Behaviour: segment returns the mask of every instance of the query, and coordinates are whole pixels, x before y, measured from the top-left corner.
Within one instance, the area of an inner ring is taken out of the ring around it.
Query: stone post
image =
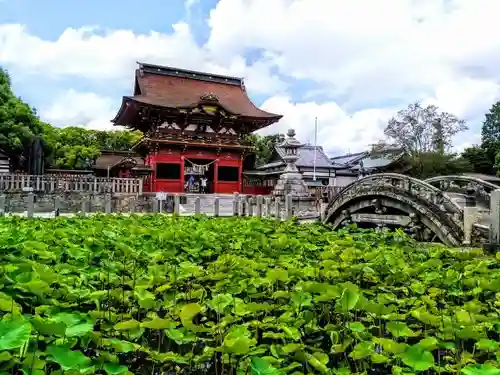
[[[276,198],[274,203],[275,209],[275,215],[274,215],[276,219],[281,219],[281,214],[280,209],[281,211],[280,202],[279,198]]]
[[[214,217],[216,217],[220,216],[220,198],[218,197],[217,196],[214,200]]]
[[[86,216],[86,214],[90,212],[90,202],[88,198],[89,197],[84,196],[82,197],[81,206],[81,214],[82,216]]]
[[[195,211],[195,215],[199,215],[201,212],[201,200],[199,196],[198,195],[195,199],[194,206]]]
[[[110,214],[112,211],[112,198],[111,194],[107,193],[105,195],[105,213]]]
[[[489,246],[488,246],[491,250],[495,250],[499,247],[500,243],[500,189],[497,189],[491,192],[490,205],[490,220],[489,242]]]
[[[6,208],[6,199],[5,195],[0,195],[0,217],[1,217],[5,216]]]
[[[463,224],[464,234],[463,245],[470,246],[472,242],[472,233],[474,225],[478,219],[478,209],[476,206],[476,201],[475,190],[472,188],[468,188],[466,192],[465,200],[465,204],[463,216]]]
[[[271,215],[271,198],[267,197],[264,200],[265,209],[263,210],[265,211],[264,214],[266,217],[270,217]]]
[[[239,216],[239,195],[238,193],[234,193],[233,198],[233,216]]]
[[[253,197],[248,197],[246,201],[247,205],[247,216],[253,216]]]
[[[292,196],[293,195],[289,194],[285,196],[285,215],[284,219],[286,220],[290,219],[293,215],[293,210],[292,206],[293,204]]]
[[[463,245],[470,246],[472,242],[472,233],[474,225],[479,219],[479,211],[478,207],[469,206],[465,206],[464,209],[464,218],[463,216],[464,221],[463,226],[464,224],[464,236]]]
[[[54,216],[56,217],[60,216],[60,210],[62,206],[62,204],[60,196],[56,195],[54,198]]]
[[[174,197],[174,213],[175,215],[179,215],[180,213],[180,203],[181,201],[180,196],[179,194],[175,194]]]
[[[240,200],[240,214],[241,216],[245,216],[247,215],[248,197],[246,196],[242,196]]]
[[[31,217],[30,218],[34,216],[34,194],[31,192],[29,192],[27,196],[27,217]]]
[[[131,214],[135,213],[136,209],[136,204],[137,198],[134,197],[130,198],[130,199],[128,203],[129,205],[129,211]]]
[[[256,198],[256,216],[261,217],[262,217],[262,209],[263,197],[260,195],[259,194]]]

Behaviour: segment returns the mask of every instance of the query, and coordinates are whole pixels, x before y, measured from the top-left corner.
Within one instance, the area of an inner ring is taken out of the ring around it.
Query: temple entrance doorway
[[[215,160],[206,159],[184,158],[184,188],[186,193],[203,193],[210,194],[214,193],[215,181]],[[206,187],[203,187],[203,178],[206,178]]]

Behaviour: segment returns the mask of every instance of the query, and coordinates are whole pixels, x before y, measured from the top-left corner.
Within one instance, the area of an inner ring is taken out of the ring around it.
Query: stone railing
[[[302,221],[319,220],[321,204],[313,199],[297,199],[291,196],[281,199],[270,196],[226,195],[175,194],[171,195],[148,193],[137,195],[113,195],[109,193],[99,194],[80,193],[76,192],[48,194],[28,192],[0,194],[0,216],[7,215],[19,215],[27,217],[45,217],[83,215],[98,213],[119,214],[135,213],[140,214],[154,213],[177,214],[182,216],[197,215],[203,215],[219,217],[242,216],[256,216],[286,219],[294,216]]]
[[[104,178],[88,176],[69,176],[47,175],[4,174],[0,174],[0,193],[21,192],[50,193],[71,192],[77,192],[99,194],[99,193],[126,194],[142,194],[143,190],[143,180],[136,178]]]

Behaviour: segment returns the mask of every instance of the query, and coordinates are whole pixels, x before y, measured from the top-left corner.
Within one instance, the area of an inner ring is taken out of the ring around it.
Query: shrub
[[[0,373],[5,374],[78,374],[161,374],[165,373],[256,374],[413,374],[418,372],[475,375],[498,374],[499,336],[500,273],[497,259],[480,251],[416,245],[400,232],[343,231],[333,232],[318,225],[304,225],[251,218],[177,218],[156,215],[150,216],[37,219],[8,218],[0,221],[1,274],[0,311]]]

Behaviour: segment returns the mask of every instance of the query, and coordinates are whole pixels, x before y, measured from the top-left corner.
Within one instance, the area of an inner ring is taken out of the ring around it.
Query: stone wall
[[[53,212],[58,208],[60,213],[76,213],[83,210],[87,212],[106,212],[106,201],[110,200],[111,210],[115,207],[121,207],[129,201],[131,196],[126,196],[122,197],[116,196],[107,198],[105,194],[92,194],[72,192],[68,193],[47,194],[43,193],[31,193],[33,198],[33,213],[46,213]],[[22,213],[29,210],[30,202],[30,194],[26,193],[5,193],[1,196],[4,201],[3,206],[0,199],[0,211],[3,207],[4,212],[11,213]]]
[[[161,207],[154,194],[148,193],[139,195],[135,194],[96,194],[69,192],[67,193],[48,194],[38,193],[5,193],[0,196],[0,212],[32,215],[53,214],[57,209],[60,214],[74,214],[79,212],[92,213],[100,212],[107,213],[142,213],[159,212],[170,213],[174,212],[174,195],[167,196],[167,200],[161,202]],[[189,195],[180,197],[180,203],[179,214],[188,215],[198,212],[202,214],[213,215],[216,197],[212,195]],[[239,196],[239,215],[247,215],[250,211],[254,215],[258,212],[275,216],[276,205],[273,201],[268,204],[269,211],[267,213],[264,203],[259,211],[256,207],[257,199],[253,197]],[[296,199],[291,202],[291,214],[297,216],[315,216],[319,214],[315,199]],[[219,216],[233,216],[233,196],[220,196],[219,201]],[[284,202],[279,202],[280,216],[286,216],[286,206]],[[267,197],[260,202],[273,200],[273,197]]]

